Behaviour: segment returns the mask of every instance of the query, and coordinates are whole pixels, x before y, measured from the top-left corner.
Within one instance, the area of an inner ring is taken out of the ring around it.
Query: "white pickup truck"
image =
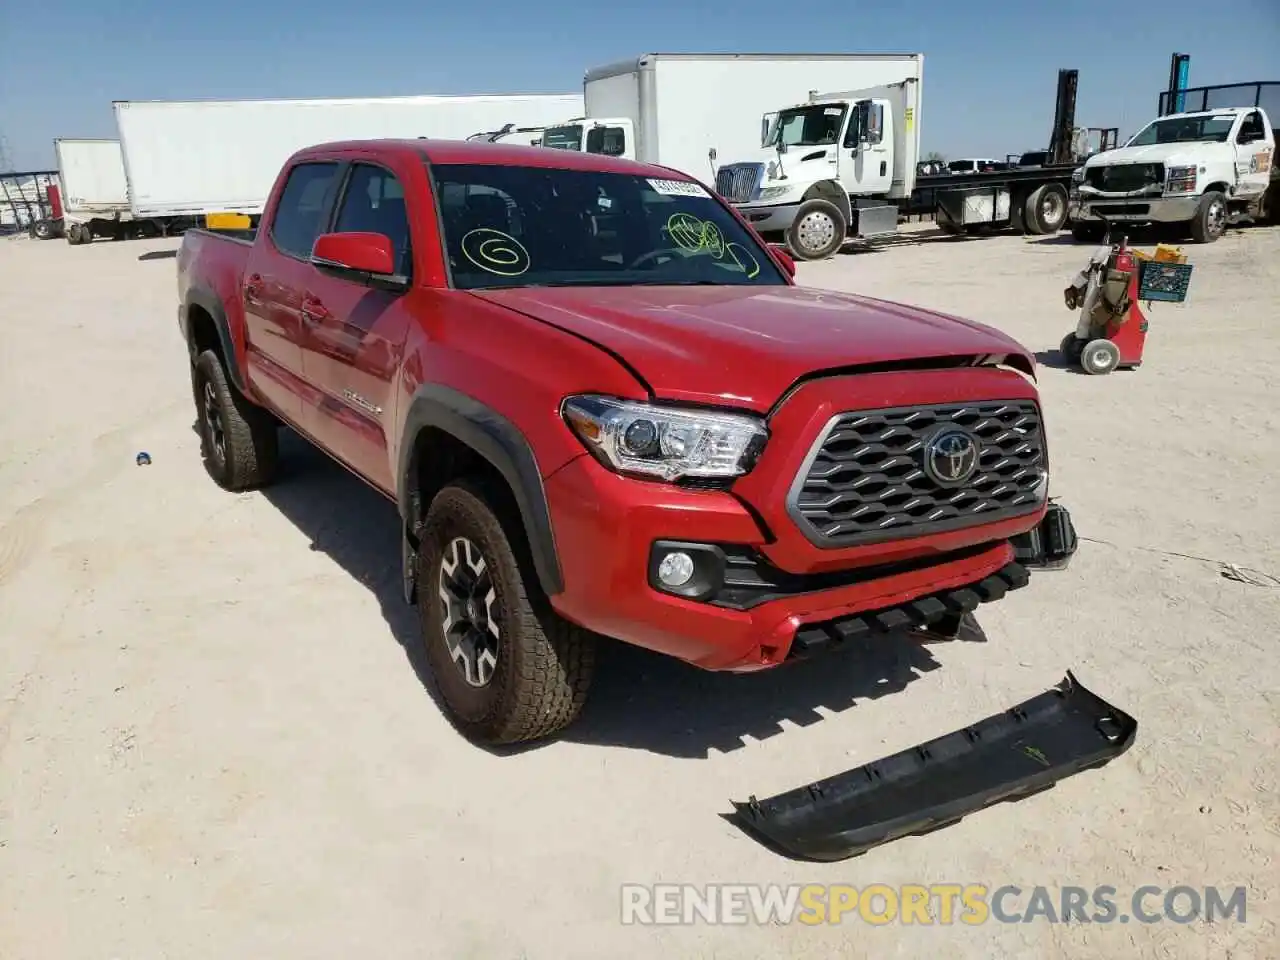
[[[1074,172],[1069,217],[1075,239],[1095,244],[1105,232],[1100,214],[1110,221],[1132,224],[1186,224],[1194,241],[1207,244],[1219,239],[1228,225],[1244,220],[1261,221],[1278,217],[1275,158],[1276,136],[1274,122],[1263,107],[1254,105],[1171,113],[1150,122],[1122,147],[1095,155]]]

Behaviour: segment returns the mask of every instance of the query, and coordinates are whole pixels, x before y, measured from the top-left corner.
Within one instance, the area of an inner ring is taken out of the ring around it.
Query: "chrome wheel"
[[[226,441],[225,428],[216,392],[213,383],[206,379],[203,386],[203,416],[205,423],[210,452],[219,464],[225,463],[226,455]]]
[[[1206,224],[1209,234],[1213,236],[1220,235],[1225,229],[1225,203],[1215,199],[1209,206],[1206,215]]]
[[[833,241],[836,235],[836,225],[833,219],[823,211],[814,211],[805,215],[796,226],[796,236],[799,243],[809,252],[818,252],[828,247]]]
[[[486,687],[492,678],[498,662],[500,631],[493,578],[481,550],[468,538],[456,537],[447,546],[441,559],[438,580],[438,589],[443,611],[442,631],[450,658],[467,683],[473,687]]]

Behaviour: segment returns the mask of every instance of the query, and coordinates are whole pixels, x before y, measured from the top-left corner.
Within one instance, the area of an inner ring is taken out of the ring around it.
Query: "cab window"
[[[299,259],[309,259],[316,238],[322,231],[337,182],[339,166],[336,162],[310,162],[295,165],[289,174],[274,214],[270,235],[276,247],[283,253]]]
[[[1262,120],[1261,115],[1258,111],[1253,111],[1243,120],[1236,139],[1237,143],[1244,144],[1265,140],[1266,132]]]

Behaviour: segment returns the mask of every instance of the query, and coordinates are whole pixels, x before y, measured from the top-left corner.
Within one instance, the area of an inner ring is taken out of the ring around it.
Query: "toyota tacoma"
[[[258,225],[241,231],[191,230],[177,256],[180,329],[188,347],[203,459],[213,480],[230,491],[262,486],[275,476],[281,426],[295,430],[396,504],[401,518],[404,594],[418,608],[427,659],[451,721],[477,743],[506,743],[548,736],[572,722],[584,704],[600,636],[661,652],[710,670],[755,671],[907,629],[953,637],[964,614],[1027,583],[1030,569],[1061,568],[1076,548],[1069,515],[1049,498],[1047,446],[1032,357],[1016,341],[980,323],[872,298],[798,287],[788,254],[768,245],[707,186],[679,171],[615,158],[522,146],[418,139],[331,143],[300,150],[283,166]]]

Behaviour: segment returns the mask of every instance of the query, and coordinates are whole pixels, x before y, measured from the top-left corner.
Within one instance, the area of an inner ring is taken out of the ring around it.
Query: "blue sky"
[[[0,20],[0,130],[12,164],[20,169],[53,167],[53,137],[115,137],[111,100],[549,92],[579,91],[585,69],[646,52],[924,52],[923,148],[951,155],[1004,155],[1047,145],[1058,68],[1080,69],[1077,121],[1080,126],[1119,126],[1124,137],[1153,115],[1173,51],[1191,54],[1191,85],[1280,78],[1280,0],[1165,0],[1145,8],[1108,0],[915,0],[857,0],[800,7],[777,0],[615,3],[604,0],[489,0],[485,3],[409,4],[255,0],[53,0],[42,5],[5,3]]]

